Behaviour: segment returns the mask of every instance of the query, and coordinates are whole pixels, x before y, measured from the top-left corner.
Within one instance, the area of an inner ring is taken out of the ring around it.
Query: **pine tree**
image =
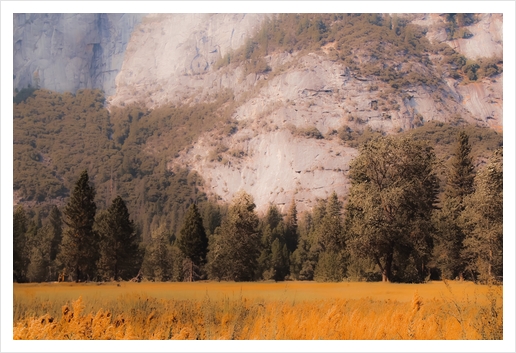
[[[272,278],[276,281],[283,281],[289,272],[289,254],[285,243],[283,245],[279,238],[276,238],[273,242],[271,246],[271,270]]]
[[[473,183],[474,179],[473,166],[470,154],[471,148],[468,135],[462,130],[458,135],[458,139],[453,158],[449,169],[444,199],[441,205],[441,209],[435,213],[434,222],[436,229],[436,243],[433,253],[436,262],[441,271],[443,278],[453,278],[457,276],[461,279],[463,279],[466,263],[461,257],[465,235],[459,224],[458,219],[464,208],[463,202],[465,197],[473,192]]]
[[[292,201],[287,214],[285,222],[286,226],[285,241],[288,250],[290,254],[294,252],[298,245],[299,236],[298,231],[297,209],[295,199],[292,199]]]
[[[168,235],[163,226],[160,226],[159,228],[152,232],[150,244],[146,246],[142,267],[143,274],[146,279],[154,281],[170,281],[173,277],[174,263],[175,263],[173,247],[170,244]],[[175,255],[182,255],[179,250]]]
[[[99,259],[97,263],[99,274],[104,280],[114,279],[116,282],[120,279],[127,280],[135,276],[138,271],[140,262],[139,257],[139,239],[133,222],[130,218],[128,210],[122,198],[118,195],[112,202],[109,208],[97,216],[96,229],[99,236]]]
[[[200,277],[199,271],[201,266],[205,263],[206,259],[208,245],[208,241],[203,224],[203,220],[200,215],[196,205],[192,204],[189,208],[184,219],[179,238],[177,240],[177,245],[188,261],[187,266],[189,266],[188,272],[190,281],[193,281],[195,277]],[[198,271],[194,271],[194,267],[198,269]]]
[[[466,268],[484,281],[489,281],[503,276],[503,149],[497,149],[485,167],[480,170],[475,179],[475,192],[464,199],[464,209],[460,217],[460,221],[466,236],[464,240],[464,247],[460,255],[464,258],[467,264]]]
[[[338,199],[336,192],[334,191],[327,201],[326,206],[326,211],[320,223],[317,228],[318,238],[322,251],[326,251],[331,250],[335,252],[340,252],[344,247],[344,236],[341,218],[342,208],[342,204]]]
[[[64,218],[64,222],[67,226],[64,235],[59,254],[59,260],[68,272],[78,281],[84,280],[93,277],[95,273],[95,263],[97,259],[98,241],[95,233],[93,229],[96,211],[96,205],[94,201],[95,193],[94,187],[89,184],[89,179],[87,171],[83,171],[75,186],[69,201],[63,212]]]
[[[457,198],[459,203],[462,204],[463,198],[473,192],[474,173],[473,172],[474,168],[470,154],[471,154],[471,147],[469,143],[469,136],[462,130],[458,135],[458,142],[456,147],[454,156],[451,162],[451,167],[449,170],[446,191],[445,190],[447,198]]]
[[[15,210],[13,216],[13,280],[17,282],[22,282],[25,280],[26,266],[28,261],[26,251],[25,252],[26,235],[28,224],[27,216],[23,207],[19,205]]]
[[[34,239],[33,239],[30,251],[30,261],[27,270],[27,279],[31,282],[43,282],[51,279],[51,265],[52,263],[50,259],[51,244],[53,235],[51,225],[47,225],[38,229]]]
[[[319,247],[319,252],[317,264],[314,271],[314,277],[319,281],[338,281],[342,280],[345,270],[344,258],[345,260],[344,252],[345,244],[343,228],[341,218],[342,208],[342,204],[338,199],[335,190],[326,202],[326,210],[322,219],[316,229],[316,235]]]
[[[59,245],[61,244],[62,240],[62,216],[57,206],[53,206],[50,212],[49,217],[49,224],[51,228],[52,232],[52,237],[50,255],[50,261],[54,262],[56,260],[59,249]]]
[[[258,218],[254,210],[256,206],[251,195],[241,191],[235,195],[227,216],[223,221],[221,226],[216,233],[210,245],[210,259],[208,269],[211,278],[218,279],[240,281],[249,281],[255,278],[258,263],[257,263],[260,252],[260,236],[257,230],[258,224]]]
[[[285,225],[283,221],[283,217],[280,212],[277,206],[271,203],[266,214],[262,221],[260,226],[261,234],[261,252],[258,261],[257,279],[261,277],[266,280],[273,279],[278,280],[279,277],[283,276],[282,281],[288,273],[288,271],[284,274],[278,273],[276,276],[276,271],[274,267],[272,256],[272,246],[276,239],[282,244],[284,244],[286,234]],[[278,255],[282,250],[278,247]]]

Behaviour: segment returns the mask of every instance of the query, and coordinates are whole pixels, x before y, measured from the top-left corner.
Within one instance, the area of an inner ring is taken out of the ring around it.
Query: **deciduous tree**
[[[423,275],[430,253],[432,244],[430,235],[431,225],[431,216],[434,209],[438,187],[438,180],[434,172],[435,155],[431,147],[419,142],[408,139],[399,139],[391,137],[373,139],[361,147],[359,155],[351,162],[349,175],[352,184],[346,209],[346,228],[350,238],[349,244],[352,251],[375,260],[381,271],[383,281],[391,281],[393,277],[393,267],[397,254],[410,252],[416,257],[418,270]]]

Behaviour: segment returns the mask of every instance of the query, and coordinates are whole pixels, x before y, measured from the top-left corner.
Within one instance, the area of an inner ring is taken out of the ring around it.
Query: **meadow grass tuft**
[[[364,283],[349,283],[325,284],[306,282],[271,283],[205,283],[122,283],[119,288],[114,283],[97,286],[89,284],[67,285],[14,285],[14,339],[228,339],[293,339],[298,340],[315,339],[503,339],[502,286],[481,286],[468,283],[435,283],[415,285]]]

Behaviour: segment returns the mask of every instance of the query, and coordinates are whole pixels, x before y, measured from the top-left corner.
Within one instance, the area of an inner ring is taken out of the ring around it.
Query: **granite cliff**
[[[312,208],[316,198],[326,197],[334,190],[341,196],[346,195],[349,186],[346,171],[357,150],[343,145],[336,136],[337,131],[345,126],[354,131],[362,131],[368,127],[390,133],[411,129],[431,120],[449,122],[459,118],[472,124],[502,129],[502,97],[503,73],[469,83],[458,77],[438,76],[442,83],[439,87],[421,84],[395,90],[388,84],[372,76],[358,76],[343,62],[334,59],[332,42],[314,51],[271,52],[264,57],[268,70],[263,72],[247,72],[243,64],[218,65],[221,59],[238,51],[271,15],[257,14],[187,14],[131,15],[99,14],[93,15],[19,15],[14,16],[14,86],[21,89],[29,84],[59,91],[74,91],[86,87],[101,88],[106,92],[109,107],[141,102],[151,109],[168,104],[194,104],[210,100],[224,89],[234,94],[235,108],[231,118],[239,123],[237,131],[227,137],[213,130],[201,136],[177,156],[169,156],[166,160],[168,167],[185,166],[200,173],[204,179],[207,192],[227,202],[242,188],[252,194],[260,211],[264,211],[269,203],[287,205],[294,197],[300,210]],[[463,38],[449,38],[446,31],[445,16],[437,14],[406,15],[407,21],[423,27],[425,36],[433,43],[443,43],[471,59],[503,56],[502,14],[482,14],[474,24],[468,26],[469,34]],[[424,75],[428,66],[422,62],[399,63],[395,66],[411,65],[413,72]],[[227,146],[221,154],[223,162],[213,160],[211,156],[216,146]],[[429,55],[428,60],[437,66],[444,58],[438,55]],[[307,131],[318,131],[315,135],[306,134]]]

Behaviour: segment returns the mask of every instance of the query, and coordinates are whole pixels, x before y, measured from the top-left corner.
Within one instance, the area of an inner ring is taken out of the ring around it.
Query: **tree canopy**
[[[438,188],[438,179],[434,171],[435,156],[431,147],[409,139],[398,139],[391,137],[375,139],[363,145],[357,158],[352,161],[349,174],[352,184],[346,209],[346,223],[351,251],[373,259],[381,269],[383,281],[393,280],[393,265],[401,270],[402,257],[410,257],[421,276],[425,274],[425,269],[431,249],[431,215],[435,205]]]

